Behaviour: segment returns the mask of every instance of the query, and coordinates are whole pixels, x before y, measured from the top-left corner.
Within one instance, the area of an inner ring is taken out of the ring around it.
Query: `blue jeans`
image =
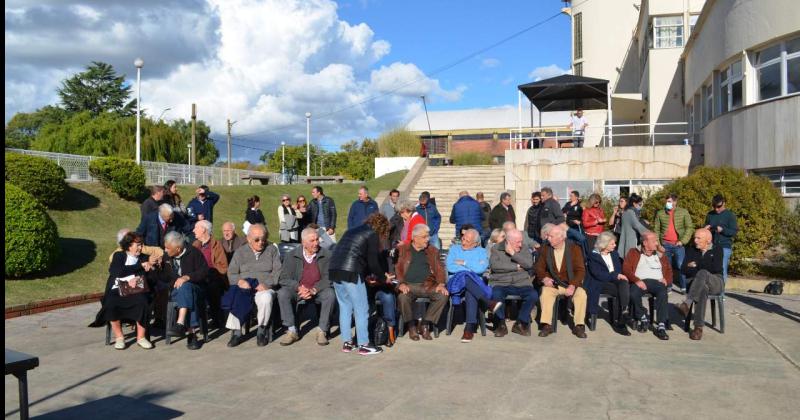
[[[178,288],[171,291],[171,298],[176,304],[178,308],[186,308],[190,314],[189,327],[195,328],[200,326],[199,308],[201,304],[204,304],[201,288],[195,284],[187,281]]]
[[[667,259],[670,263],[673,271],[677,270],[680,274],[678,284],[681,289],[685,289],[687,281],[685,275],[681,272],[681,268],[685,257],[685,248],[682,246],[673,245],[666,243],[663,244],[665,251],[665,255]]]
[[[483,291],[480,286],[467,278],[465,285],[465,294],[464,299],[466,314],[465,322],[473,326],[478,323],[477,316],[479,308],[479,301],[487,302],[487,300],[484,295]]]
[[[396,326],[396,316],[397,312],[396,305],[396,295],[391,291],[383,290],[379,290],[374,294],[380,303],[382,310],[382,318],[388,326],[392,327]]]
[[[725,284],[727,280],[728,268],[729,262],[732,256],[732,248],[723,248],[723,260],[722,264],[723,268],[723,285]]]
[[[352,342],[352,330],[351,332],[352,321],[351,317],[355,317],[356,331],[358,345],[367,345],[369,341],[368,327],[369,307],[367,296],[367,290],[363,281],[359,278],[357,282],[334,282],[334,287],[339,307],[340,334],[343,342]]]
[[[511,295],[518,295],[522,297],[523,301],[517,317],[517,321],[529,324],[531,323],[531,311],[535,302],[539,301],[539,296],[536,290],[531,286],[520,287],[506,286],[494,286],[492,289],[492,300],[504,301],[506,296]],[[505,319],[504,310],[505,306],[504,306],[494,313],[494,317],[499,320]]]

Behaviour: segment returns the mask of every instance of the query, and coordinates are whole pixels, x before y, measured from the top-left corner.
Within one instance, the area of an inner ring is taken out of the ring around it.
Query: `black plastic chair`
[[[174,301],[170,300],[167,305],[166,317],[165,342],[167,345],[171,345],[172,339],[171,330],[176,326],[177,320],[177,314],[178,310],[177,305]],[[201,331],[202,329],[204,343],[208,342],[208,312],[205,306],[205,301],[201,306],[200,315]]]
[[[446,335],[451,335],[453,330],[453,324],[454,308],[456,305],[453,304],[453,296],[451,295],[449,299],[449,306],[447,314],[446,327]],[[478,307],[478,316],[479,324],[482,336],[486,336],[486,323],[485,312]],[[457,306],[460,306],[465,305],[462,300],[462,303]]]
[[[405,323],[409,321],[404,320],[401,310],[398,319],[398,338],[402,336],[404,332]],[[428,298],[421,297],[416,299],[416,304],[422,304],[426,307],[432,301]],[[437,322],[433,323],[433,327],[434,337],[437,338],[439,337],[438,319]]]
[[[616,322],[621,314],[617,313],[616,297],[612,295],[605,294],[601,294],[599,299],[606,299],[606,303],[608,311],[610,315],[610,321],[612,324]],[[595,331],[596,327],[597,319],[597,314],[591,314],[588,327],[590,331]]]

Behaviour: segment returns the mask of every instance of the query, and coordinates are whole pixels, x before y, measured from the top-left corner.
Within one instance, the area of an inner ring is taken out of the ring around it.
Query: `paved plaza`
[[[726,333],[722,335],[708,327],[701,342],[692,342],[677,323],[668,342],[659,341],[650,333],[624,337],[614,334],[604,320],[586,341],[575,338],[565,325],[549,338],[511,336],[500,338],[478,336],[471,344],[460,344],[461,324],[453,334],[428,342],[412,342],[405,337],[381,355],[369,357],[341,353],[338,337],[327,348],[316,345],[311,334],[290,347],[282,347],[275,341],[265,348],[257,348],[254,338],[234,349],[226,348],[227,335],[212,340],[199,351],[187,351],[184,339],[168,347],[160,337],[154,337],[156,348],[147,352],[134,345],[123,352],[103,345],[104,330],[85,328],[99,307],[97,303],[4,321],[6,347],[40,356],[40,366],[28,374],[32,418],[170,419],[175,417],[213,419],[296,418],[342,419],[443,418],[688,419],[750,419],[795,418],[800,410],[800,297],[730,293],[726,301]],[[17,381],[9,375],[5,380],[5,418],[17,418]],[[673,293],[670,301],[677,302],[680,296]],[[673,306],[672,318],[679,318]]]

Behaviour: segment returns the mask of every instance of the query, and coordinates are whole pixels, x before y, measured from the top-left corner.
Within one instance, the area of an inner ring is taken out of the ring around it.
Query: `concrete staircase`
[[[416,201],[422,191],[428,191],[435,200],[438,209],[442,217],[442,222],[439,234],[444,249],[449,248],[450,241],[455,235],[455,226],[448,221],[454,204],[457,200],[460,191],[465,190],[474,197],[477,192],[483,192],[486,200],[493,206],[499,202],[499,196],[504,190],[504,165],[484,165],[482,166],[430,166],[426,168],[409,195],[409,200]]]

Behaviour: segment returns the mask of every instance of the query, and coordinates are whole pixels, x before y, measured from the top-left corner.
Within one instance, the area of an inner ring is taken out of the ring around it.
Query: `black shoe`
[[[186,328],[184,324],[176,323],[170,330],[170,335],[172,336],[179,337],[183,336],[186,332]]]
[[[625,323],[621,322],[620,323],[614,324],[612,327],[614,331],[621,335],[626,336],[630,336],[631,334],[627,327]]]
[[[234,332],[232,332],[231,337],[228,343],[227,342],[227,347],[231,347],[230,348],[238,346],[242,341],[242,336],[241,334],[237,334]]]
[[[187,335],[187,349],[192,350],[197,350],[201,348],[201,346],[194,332],[192,332]]]
[[[637,324],[637,328],[636,328],[639,333],[644,333],[648,332],[649,328],[649,321],[647,320],[639,320]]]
[[[664,328],[656,328],[654,332],[655,336],[661,340],[669,340],[669,337]]]
[[[263,347],[267,345],[267,333],[266,328],[260,328],[258,329],[257,338],[257,346],[259,347]]]

